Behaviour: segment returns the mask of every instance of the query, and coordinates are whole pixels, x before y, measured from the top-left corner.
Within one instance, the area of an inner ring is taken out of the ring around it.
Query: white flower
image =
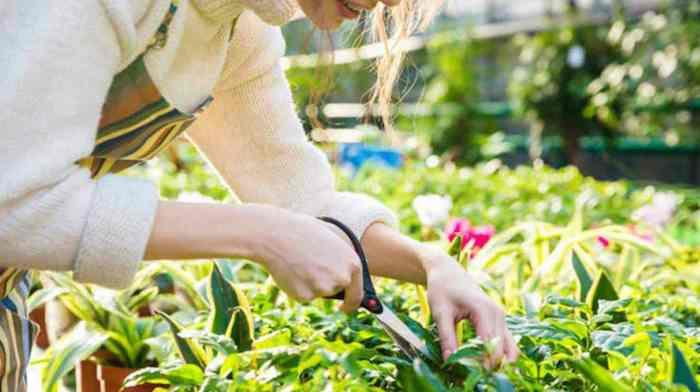
[[[421,223],[426,226],[434,226],[448,220],[450,210],[452,206],[452,199],[448,196],[442,196],[434,194],[416,196],[412,203],[412,206],[416,212]]]
[[[632,218],[637,221],[653,226],[662,226],[666,224],[671,220],[676,209],[680,201],[676,194],[669,192],[659,192],[654,194],[651,203],[641,207],[633,213]]]
[[[567,54],[567,63],[570,67],[575,69],[579,68],[584,64],[586,55],[585,50],[580,46],[572,46],[569,50]]]

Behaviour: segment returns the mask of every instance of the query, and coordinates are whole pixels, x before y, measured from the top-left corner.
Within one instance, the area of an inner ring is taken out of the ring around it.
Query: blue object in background
[[[362,143],[351,143],[347,144],[342,144],[339,149],[339,154],[338,158],[340,165],[351,168],[354,174],[365,164],[370,163],[390,168],[397,169],[401,167],[403,163],[403,158],[401,152],[392,148],[366,144]]]

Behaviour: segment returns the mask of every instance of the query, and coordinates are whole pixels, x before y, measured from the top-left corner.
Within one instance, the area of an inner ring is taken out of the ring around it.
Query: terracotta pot
[[[100,350],[95,353],[89,358],[81,361],[76,369],[76,376],[77,390],[80,392],[101,392],[100,385],[97,375],[97,370],[98,364],[95,360],[110,358],[112,354],[105,350]]]
[[[97,365],[97,376],[100,386],[100,392],[151,392],[159,385],[151,384],[147,384],[121,389],[122,384],[128,375],[137,370],[137,369],[124,368],[101,365]]]
[[[38,332],[36,336],[35,342],[37,346],[44,350],[48,348],[49,342],[46,325],[46,309],[44,305],[43,305],[30,312],[29,316],[30,320],[37,324],[39,328]]]
[[[100,385],[97,376],[97,363],[89,359],[81,361],[76,369],[76,376],[77,390],[80,392],[100,392]]]

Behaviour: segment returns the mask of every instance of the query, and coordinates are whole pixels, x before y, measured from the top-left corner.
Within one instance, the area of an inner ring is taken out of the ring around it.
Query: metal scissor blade
[[[431,356],[425,343],[414,334],[406,325],[406,324],[397,317],[390,308],[383,304],[383,309],[381,313],[372,313],[375,315],[389,335],[399,347],[404,354],[411,358],[417,358],[419,352],[430,358]]]

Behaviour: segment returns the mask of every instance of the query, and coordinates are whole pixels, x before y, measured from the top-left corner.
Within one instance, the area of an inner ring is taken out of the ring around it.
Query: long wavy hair
[[[391,133],[392,128],[392,121],[391,105],[394,99],[394,88],[401,74],[403,61],[406,53],[401,46],[401,42],[416,32],[423,31],[429,26],[444,1],[438,0],[403,0],[398,6],[388,7],[381,3],[370,14],[370,26],[366,32],[371,42],[380,42],[384,47],[384,55],[376,60],[376,81],[372,90],[368,104],[369,107],[377,105],[386,130]]]
[[[373,115],[377,112],[372,108],[377,108],[388,135],[392,136],[392,116],[391,105],[394,100],[394,88],[401,74],[405,51],[401,46],[402,41],[417,32],[425,30],[434,18],[442,4],[443,0],[403,0],[398,6],[389,7],[380,2],[373,11],[366,15],[364,34],[368,43],[380,43],[384,48],[383,56],[377,58],[373,68],[376,74],[376,80],[372,89],[369,93],[367,105],[370,109],[368,114]],[[318,117],[318,105],[324,95],[332,89],[333,81],[333,44],[329,33],[326,40],[322,40],[317,66],[320,70],[317,88],[310,90],[309,105],[305,110],[313,128],[324,128]]]

